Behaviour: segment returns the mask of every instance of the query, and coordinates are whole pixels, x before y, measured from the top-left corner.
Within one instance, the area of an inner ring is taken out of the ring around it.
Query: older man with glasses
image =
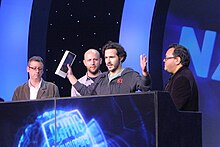
[[[43,60],[41,57],[37,56],[34,56],[29,59],[27,67],[27,71],[29,75],[29,80],[25,83],[24,84],[17,87],[15,91],[12,99],[13,101],[24,100],[32,100],[39,99],[56,97],[60,97],[58,87],[53,83],[45,81],[42,78],[44,65]]]
[[[177,109],[183,111],[198,111],[198,91],[196,82],[192,73],[188,67],[190,63],[190,55],[188,51],[184,46],[177,44],[171,44],[168,49],[166,53],[166,56],[163,61],[164,61],[164,70],[170,73],[171,75],[167,84],[164,90],[169,92]]]

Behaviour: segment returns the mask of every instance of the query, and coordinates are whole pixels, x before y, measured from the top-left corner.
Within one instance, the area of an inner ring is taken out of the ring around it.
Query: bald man
[[[100,70],[100,66],[102,63],[102,58],[100,57],[100,53],[95,49],[90,49],[86,51],[84,55],[84,59],[83,62],[87,70],[86,74],[82,77],[79,79],[77,80],[81,83],[87,86],[92,84],[97,77],[101,72]],[[81,96],[73,86],[72,85],[71,91],[71,95],[72,97],[77,96]]]

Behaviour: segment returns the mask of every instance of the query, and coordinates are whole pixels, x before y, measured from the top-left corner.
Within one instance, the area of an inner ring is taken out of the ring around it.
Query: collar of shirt
[[[116,75],[112,76],[111,77],[108,73],[109,82],[111,82],[111,80],[112,80],[120,76],[121,76],[121,74],[124,70],[124,68],[122,68]]]
[[[42,78],[40,82],[39,82],[38,86],[34,87],[31,83],[29,79],[29,83],[28,81],[29,84],[30,92],[30,100],[32,100],[37,99],[37,95],[38,91],[40,88],[42,82]]]
[[[93,80],[95,79],[102,73],[99,69],[99,75],[93,78],[88,76],[88,72],[86,72],[86,81],[91,80],[95,81]]]

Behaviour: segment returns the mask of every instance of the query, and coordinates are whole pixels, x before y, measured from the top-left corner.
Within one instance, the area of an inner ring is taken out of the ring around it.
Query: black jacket
[[[169,81],[165,88],[165,90],[169,92],[178,110],[185,111],[198,111],[198,90],[196,82],[192,73],[189,69],[188,67],[181,67],[175,74],[171,76]]]

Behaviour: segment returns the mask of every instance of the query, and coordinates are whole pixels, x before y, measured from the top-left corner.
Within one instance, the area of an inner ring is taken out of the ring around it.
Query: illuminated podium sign
[[[48,147],[53,146],[54,146],[55,141],[57,146],[101,146],[107,146],[107,144],[104,136],[97,122],[93,119],[87,124],[85,123],[84,118],[83,118],[78,110],[74,110],[72,111],[63,113],[63,114],[57,116],[56,118],[56,122],[55,123],[55,118],[53,118],[43,123],[42,122],[42,127],[46,143]],[[58,134],[55,138],[54,134]]]
[[[156,92],[129,94],[125,95],[93,96],[89,97],[51,99],[30,101],[16,102],[10,102],[0,103],[0,111],[1,115],[0,126],[0,142],[1,146],[8,146],[25,147],[29,146],[34,147],[106,147],[133,146],[156,147],[163,145],[171,146],[177,146],[187,144],[195,147],[201,145],[201,114],[191,112],[186,113],[177,111],[168,93],[167,92]],[[185,126],[181,124],[188,124]]]

